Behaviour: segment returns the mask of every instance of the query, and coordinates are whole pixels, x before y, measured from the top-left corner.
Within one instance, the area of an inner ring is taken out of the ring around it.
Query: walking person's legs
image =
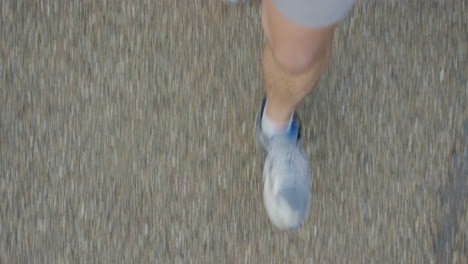
[[[273,224],[282,229],[296,230],[307,218],[311,202],[309,161],[301,148],[299,121],[294,112],[297,106],[311,90],[327,65],[331,50],[335,25],[347,14],[353,4],[354,0],[262,0],[262,24],[267,39],[264,45],[262,61],[264,82],[265,97],[262,102],[255,124],[255,138],[258,146],[266,155],[263,173],[264,183],[263,197],[267,212]],[[246,0],[223,0],[230,4],[235,4]]]
[[[287,122],[295,108],[310,91],[317,80],[326,67],[330,54],[332,43],[333,33],[335,26],[333,25],[321,28],[309,28],[294,23],[290,21],[279,12],[271,0],[263,0],[262,7],[262,23],[267,39],[263,49],[263,59],[262,59],[264,78],[264,86],[268,102],[266,109],[266,116],[277,122]]]
[[[264,178],[264,202],[269,216],[274,225],[283,229],[296,229],[304,222],[308,215],[310,204],[310,174],[309,161],[302,150],[300,139],[299,122],[294,113],[295,108],[311,90],[327,65],[331,50],[335,25],[348,11],[353,4],[353,0],[262,0],[262,23],[267,39],[264,45],[262,62],[264,78],[264,88],[266,96],[257,117],[255,133],[256,140],[261,149],[266,152],[266,156],[263,174]]]

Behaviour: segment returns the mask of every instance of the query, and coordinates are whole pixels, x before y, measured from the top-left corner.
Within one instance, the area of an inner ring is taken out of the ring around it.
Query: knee
[[[314,47],[297,45],[292,45],[289,43],[276,43],[272,47],[273,56],[279,65],[286,71],[292,73],[303,73],[308,71],[317,65],[322,65],[324,69],[328,61],[329,55],[330,57],[331,46],[327,44]]]

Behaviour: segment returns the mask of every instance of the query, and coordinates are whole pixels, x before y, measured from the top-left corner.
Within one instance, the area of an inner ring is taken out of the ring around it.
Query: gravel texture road
[[[303,145],[312,163],[313,197],[310,219],[297,233],[279,231],[270,224],[262,202],[262,157],[256,150],[252,134],[255,115],[262,97],[261,52],[263,40],[258,0],[230,8],[219,0],[136,0],[66,1],[0,0],[0,263],[468,263],[468,4],[466,0],[358,1],[350,14],[337,28],[330,65],[311,94],[298,109],[303,125]]]

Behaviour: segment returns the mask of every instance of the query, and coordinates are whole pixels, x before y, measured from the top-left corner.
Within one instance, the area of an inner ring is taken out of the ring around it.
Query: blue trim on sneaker
[[[266,154],[268,146],[270,139],[264,134],[262,130],[261,125],[263,114],[266,104],[266,100],[265,96],[262,100],[261,105],[256,117],[255,125],[254,129],[255,141],[258,148],[265,154]]]
[[[287,132],[286,135],[290,140],[295,140],[293,141],[299,142],[301,138],[301,131],[300,122],[298,118],[296,113],[294,113],[293,116],[293,120],[291,126]],[[264,136],[261,125],[264,111],[266,106],[266,97],[263,97],[261,104],[260,110],[257,116],[256,127]],[[269,138],[265,136],[269,142],[274,136],[273,136]],[[275,135],[278,136],[286,136],[282,134],[283,135]]]

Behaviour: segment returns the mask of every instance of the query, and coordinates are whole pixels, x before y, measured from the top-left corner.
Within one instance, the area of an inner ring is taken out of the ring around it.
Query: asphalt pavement
[[[256,150],[253,137],[254,118],[262,96],[261,54],[264,38],[260,20],[260,1],[251,1],[239,6],[228,7],[219,0],[172,1],[168,0],[59,1],[1,0],[0,9],[0,263],[468,263],[468,4],[466,0],[358,1],[348,17],[337,27],[330,65],[298,110],[303,126],[303,144],[312,164],[313,198],[309,220],[297,233],[276,230],[270,223],[262,202],[262,156]]]

